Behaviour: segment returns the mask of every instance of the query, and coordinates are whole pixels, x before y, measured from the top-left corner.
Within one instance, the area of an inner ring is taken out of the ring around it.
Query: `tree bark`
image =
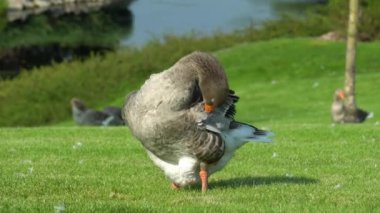
[[[347,107],[350,111],[356,109],[355,88],[356,56],[357,36],[358,14],[359,4],[359,0],[350,0],[349,9],[350,7],[349,17],[347,37],[346,61],[345,74],[345,92],[347,96]]]

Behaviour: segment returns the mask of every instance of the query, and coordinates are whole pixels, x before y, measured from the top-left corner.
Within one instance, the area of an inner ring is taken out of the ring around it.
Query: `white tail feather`
[[[236,128],[231,130],[229,134],[238,141],[243,141],[262,142],[272,142],[272,138],[274,135],[274,133],[263,130],[258,129],[249,125],[243,124],[240,125],[240,126]]]
[[[274,133],[258,129],[252,126],[246,124],[240,123],[236,123],[236,124],[235,128],[230,129],[227,131],[223,131],[222,133],[222,137],[224,138],[226,146],[226,153],[232,153],[237,149],[243,145],[248,142],[262,142],[267,143],[272,141],[272,137],[274,136]]]

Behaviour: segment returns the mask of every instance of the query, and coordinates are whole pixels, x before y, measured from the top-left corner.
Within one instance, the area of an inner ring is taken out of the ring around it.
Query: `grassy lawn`
[[[231,86],[241,98],[238,107],[237,119],[271,129],[276,133],[275,144],[247,144],[239,150],[226,168],[210,177],[210,190],[205,194],[201,194],[199,185],[176,191],[170,190],[170,184],[163,174],[148,158],[139,142],[132,137],[127,127],[109,128],[77,127],[66,121],[59,126],[31,128],[0,128],[0,212],[48,212],[64,210],[68,212],[117,212],[152,211],[197,212],[201,211],[218,212],[380,212],[380,118],[380,99],[378,90],[380,83],[380,62],[377,58],[380,51],[380,43],[362,44],[359,49],[357,85],[358,105],[367,110],[374,112],[375,117],[363,124],[351,125],[332,125],[330,118],[330,107],[334,90],[343,84],[344,56],[344,44],[324,42],[305,39],[250,43],[215,53],[227,70]]]

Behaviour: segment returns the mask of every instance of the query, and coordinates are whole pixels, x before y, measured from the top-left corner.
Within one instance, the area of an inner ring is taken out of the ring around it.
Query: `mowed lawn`
[[[215,53],[224,66],[230,79],[230,85],[241,98],[238,104],[236,119],[275,131],[276,136],[273,144],[248,144],[241,148],[225,169],[210,177],[210,190],[202,194],[199,186],[188,187],[177,191],[170,189],[170,183],[163,174],[148,158],[141,144],[132,137],[127,127],[106,128],[96,127],[79,127],[66,125],[30,128],[0,128],[0,212],[145,212],[149,211],[160,212],[166,211],[179,212],[374,212],[380,212],[380,97],[379,93],[380,77],[380,43],[368,43],[359,45],[357,87],[357,101],[359,106],[374,113],[374,117],[363,124],[335,125],[331,123],[330,108],[334,89],[343,85],[344,58],[344,44],[327,42],[310,39],[285,39],[241,45]]]

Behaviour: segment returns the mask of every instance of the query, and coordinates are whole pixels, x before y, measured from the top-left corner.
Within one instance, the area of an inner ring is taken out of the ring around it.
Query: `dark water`
[[[320,0],[196,0],[138,0],[134,1],[128,0],[121,0],[121,4],[115,5],[98,10],[79,14],[75,13],[55,15],[54,11],[48,11],[37,15],[23,14],[21,19],[11,22],[0,28],[0,77],[11,77],[16,75],[23,69],[29,69],[40,66],[48,65],[52,62],[60,62],[77,58],[84,59],[91,54],[101,54],[107,51],[111,51],[119,46],[142,45],[153,38],[160,39],[166,34],[182,35],[195,32],[201,35],[205,35],[217,32],[229,32],[252,25],[260,25],[263,21],[277,19],[284,13],[302,16],[306,8],[320,2]]]

